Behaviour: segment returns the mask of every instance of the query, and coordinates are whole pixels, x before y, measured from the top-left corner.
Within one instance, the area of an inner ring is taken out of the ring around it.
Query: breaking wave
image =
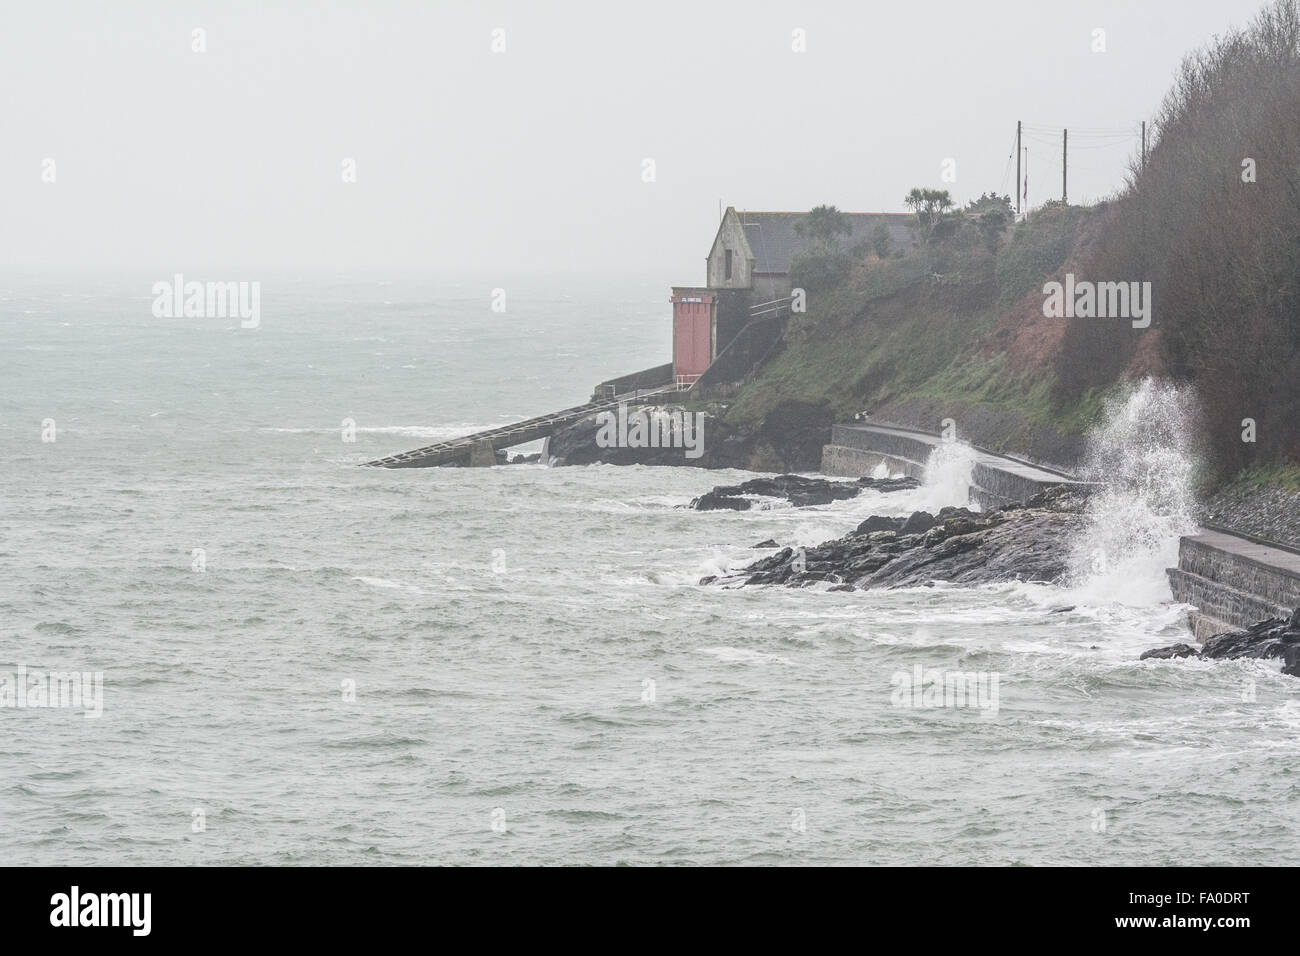
[[[970,490],[976,457],[976,452],[971,446],[962,442],[942,442],[932,450],[927,461],[923,486],[917,490],[915,509],[935,512],[946,506],[965,506],[977,511],[980,507],[970,501]]]
[[[1200,463],[1198,435],[1199,410],[1194,394],[1188,389],[1146,378],[1108,403],[1103,423],[1090,434],[1082,477],[1101,486],[1088,501],[1085,530],[1072,542],[1070,584],[1084,603],[1156,604],[1171,599],[1165,570],[1177,564],[1179,537],[1196,531],[1194,479]]]

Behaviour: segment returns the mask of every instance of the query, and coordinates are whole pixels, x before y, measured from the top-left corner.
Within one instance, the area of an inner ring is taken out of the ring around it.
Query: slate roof
[[[794,256],[809,243],[796,232],[795,225],[807,212],[737,212],[747,240],[754,255],[756,273],[788,274]],[[849,236],[839,236],[839,243],[847,250],[860,242],[869,241],[878,223],[884,222],[890,232],[893,250],[911,247],[913,236],[908,224],[915,218],[909,213],[845,213],[854,229]]]

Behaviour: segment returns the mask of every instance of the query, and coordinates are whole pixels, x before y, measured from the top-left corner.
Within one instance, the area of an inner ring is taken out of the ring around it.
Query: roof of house
[[[798,234],[795,224],[806,216],[807,212],[766,212],[736,211],[755,259],[754,272],[784,274],[789,273],[793,257],[808,245],[808,240]],[[840,239],[843,246],[849,248],[863,241],[869,241],[878,224],[883,222],[889,231],[894,248],[908,248],[912,242],[912,234],[908,224],[915,218],[909,213],[844,213],[852,227],[852,234]]]

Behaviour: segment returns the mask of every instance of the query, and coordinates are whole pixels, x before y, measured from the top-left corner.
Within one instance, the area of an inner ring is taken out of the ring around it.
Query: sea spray
[[[1104,421],[1091,433],[1081,477],[1100,486],[1087,503],[1085,528],[1072,544],[1070,582],[1080,603],[1154,604],[1171,599],[1165,570],[1177,563],[1179,537],[1196,530],[1194,477],[1199,461],[1196,423],[1200,413],[1192,391],[1148,378],[1107,402]]]
[[[973,510],[979,510],[979,506],[970,502],[970,489],[976,456],[975,450],[967,443],[955,441],[944,441],[934,448],[927,461],[924,481],[916,496],[916,508],[935,512],[946,506],[969,507]]]

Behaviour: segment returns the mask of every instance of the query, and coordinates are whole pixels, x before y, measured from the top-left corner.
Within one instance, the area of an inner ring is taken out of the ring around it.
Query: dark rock
[[[724,495],[715,490],[707,493],[695,499],[690,503],[690,507],[696,510],[706,511],[713,510],[734,510],[741,511],[750,509],[753,503],[746,498]]]
[[[980,527],[980,521],[978,517],[968,512],[967,515],[952,515],[944,521],[942,527],[946,537],[968,534]]]
[[[809,570],[798,576],[799,580],[796,582],[797,586],[805,586],[812,583],[819,582],[829,582],[835,585],[839,585],[843,584],[842,578],[833,572],[822,570]]]
[[[885,530],[896,531],[900,530],[904,523],[904,519],[895,517],[872,515],[858,525],[856,533],[866,533]]]
[[[555,430],[547,445],[547,452],[551,463],[557,466],[602,463],[621,465],[664,465],[710,467],[743,467],[743,461],[712,460],[709,453],[721,450],[731,433],[718,418],[725,409],[719,406],[707,405],[702,410],[700,419],[691,419],[701,430],[691,433],[700,453],[697,457],[687,457],[687,449],[681,446],[657,447],[601,446],[598,440],[603,412],[591,414]],[[647,405],[628,403],[626,416],[661,415],[682,416],[696,414],[681,405]],[[613,414],[618,415],[617,409],[609,409]]]
[[[875,490],[885,493],[919,487],[921,483],[918,479],[911,477],[883,478],[861,477],[856,482],[864,488]]]
[[[1201,659],[1266,659],[1283,658],[1282,672],[1291,676],[1300,676],[1300,607],[1288,619],[1274,618],[1257,623],[1242,631],[1225,632],[1208,638],[1198,650],[1183,643],[1144,652],[1139,659],[1162,659],[1195,656]]]
[[[1092,490],[1092,486],[1081,484],[1061,484],[1050,486],[1032,496],[1022,503],[1016,503],[1003,506],[1003,510],[1011,510],[1015,508],[1058,510],[1069,512],[1078,511],[1083,505]]]
[[[828,504],[837,499],[836,495],[826,488],[819,488],[804,492],[793,493],[789,497],[791,504],[798,507],[814,506]]]
[[[906,532],[896,518],[885,522],[868,520],[847,536],[802,550],[799,562],[789,547],[754,562],[739,572],[718,578],[715,583],[733,586],[761,584],[800,586],[810,580],[827,580],[830,574],[857,588],[923,586],[938,580],[967,586],[1013,580],[1057,582],[1066,574],[1067,555],[1059,542],[1083,526],[1080,498],[1076,510],[1068,510],[1063,501],[1052,499],[1049,507],[1012,509],[978,513],[963,508],[943,509],[937,517],[918,513],[909,518],[917,527],[940,520],[922,534]]]
[[[1161,660],[1190,657],[1198,654],[1196,649],[1185,643],[1179,643],[1170,646],[1149,650],[1140,655],[1139,660],[1152,659],[1157,659]]]
[[[1061,606],[1050,609],[1049,613],[1055,614],[1058,613],[1064,613],[1075,610],[1076,606],[1071,605],[1069,606]]]
[[[728,508],[734,510],[748,510],[752,503],[747,496],[784,498],[797,507],[823,504],[856,497],[864,488],[855,482],[839,482],[788,474],[754,479],[732,486],[719,486],[691,501],[690,508],[697,510],[716,510]]]
[[[901,534],[921,534],[935,526],[936,520],[932,514],[922,511],[912,513],[903,524],[900,530]]]
[[[589,415],[557,430],[551,437],[547,450],[554,465],[581,465],[594,463],[691,466],[705,468],[735,468],[756,471],[813,471],[820,467],[823,446],[830,441],[831,424],[835,417],[827,405],[788,400],[779,403],[759,422],[735,424],[725,420],[727,405],[721,402],[707,402],[701,408],[705,416],[701,454],[696,458],[685,458],[682,448],[638,448],[600,447],[596,440],[600,426],[595,415]],[[660,405],[661,410],[686,413],[700,407],[693,404],[690,411],[679,405]],[[629,412],[642,407],[629,402]]]
[[[772,539],[768,539],[751,546],[755,549],[774,549],[779,547],[778,543]]]
[[[832,586],[827,590],[831,592],[851,592],[857,590],[854,585],[845,583]]]

